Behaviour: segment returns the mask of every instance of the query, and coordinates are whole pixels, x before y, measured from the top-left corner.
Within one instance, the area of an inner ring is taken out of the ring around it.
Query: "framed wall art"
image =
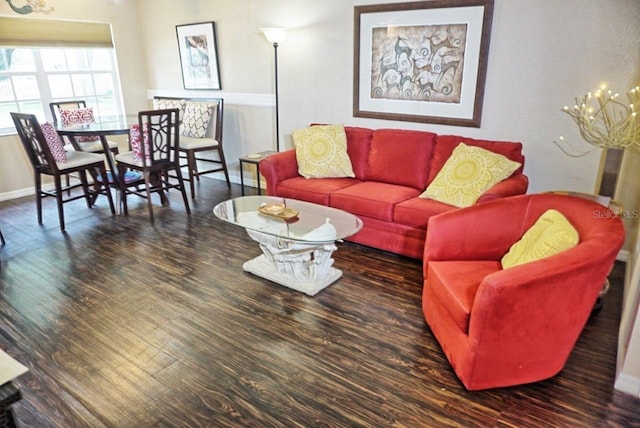
[[[220,90],[221,86],[218,61],[215,28],[215,22],[195,23],[197,24],[178,25],[176,28],[184,89],[207,89]]]
[[[354,79],[353,112],[355,117],[434,123],[459,126],[480,127],[493,9],[493,0],[436,0],[403,3],[354,6]]]

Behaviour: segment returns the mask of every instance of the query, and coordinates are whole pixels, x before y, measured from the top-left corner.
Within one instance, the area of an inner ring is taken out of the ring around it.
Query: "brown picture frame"
[[[354,27],[353,116],[357,117],[442,124],[459,126],[480,127],[487,69],[494,0],[437,0],[403,3],[354,6]]]

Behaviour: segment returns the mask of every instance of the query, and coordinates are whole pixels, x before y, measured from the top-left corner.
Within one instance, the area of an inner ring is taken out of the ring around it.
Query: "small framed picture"
[[[178,43],[184,89],[221,90],[215,28],[215,22],[205,22],[203,23],[189,24],[176,26],[176,30]]]

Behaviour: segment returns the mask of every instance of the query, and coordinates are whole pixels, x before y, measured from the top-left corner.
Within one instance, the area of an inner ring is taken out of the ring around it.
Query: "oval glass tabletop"
[[[348,237],[358,232],[362,227],[362,221],[356,216],[342,210],[321,205],[292,199],[268,196],[245,196],[232,199],[219,203],[213,210],[214,214],[223,221],[252,230],[275,236],[303,242],[331,242]],[[278,213],[271,213],[263,208],[270,204],[282,204],[282,211]]]

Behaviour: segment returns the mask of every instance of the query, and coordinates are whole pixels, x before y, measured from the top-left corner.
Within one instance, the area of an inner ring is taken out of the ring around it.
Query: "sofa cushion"
[[[576,230],[563,214],[553,209],[544,212],[532,226],[525,233],[522,238],[512,245],[501,261],[503,269],[534,261],[557,254],[574,247],[579,243],[579,236]]]
[[[416,197],[397,204],[394,209],[394,222],[419,228],[426,229],[429,218],[444,212],[458,209],[451,205],[440,202],[430,199]]]
[[[429,172],[435,134],[429,132],[388,129],[374,130],[368,161],[366,180],[412,187],[423,191],[428,183]]]
[[[478,140],[460,136],[448,135],[437,135],[435,138],[435,145],[429,173],[428,183],[431,183],[435,177],[450,157],[454,149],[462,142],[469,146],[475,146],[483,148],[502,155],[513,161],[521,163],[521,165],[513,174],[522,173],[524,162],[524,157],[522,154],[522,144],[518,142]]]
[[[356,179],[364,180],[366,171],[371,142],[373,135],[373,130],[367,128],[353,127],[345,126],[345,131],[347,138],[347,152],[351,161],[353,171]]]
[[[482,281],[487,275],[501,270],[500,262],[496,261],[429,261],[427,267],[427,277],[434,293],[445,308],[457,326],[463,333],[468,334],[470,314],[477,291]]]
[[[328,206],[330,194],[338,190],[360,183],[359,180],[352,178],[335,178],[313,179],[308,179],[301,177],[296,177],[281,181],[278,185],[277,190],[277,195],[281,197],[301,200]]]
[[[433,199],[459,207],[467,207],[473,205],[482,194],[489,188],[512,175],[515,170],[519,168],[521,164],[510,160],[504,156],[479,147],[469,146],[461,142],[454,150],[451,156],[424,192],[420,197]]]
[[[343,125],[316,125],[292,131],[292,135],[295,148],[299,174],[306,178],[326,178],[355,177],[347,150],[347,138]]]
[[[396,185],[392,184],[367,181],[333,192],[330,197],[330,206],[344,210],[353,214],[366,216],[377,219],[388,221],[392,221],[394,208],[395,204],[417,196],[419,191],[410,187]]]

